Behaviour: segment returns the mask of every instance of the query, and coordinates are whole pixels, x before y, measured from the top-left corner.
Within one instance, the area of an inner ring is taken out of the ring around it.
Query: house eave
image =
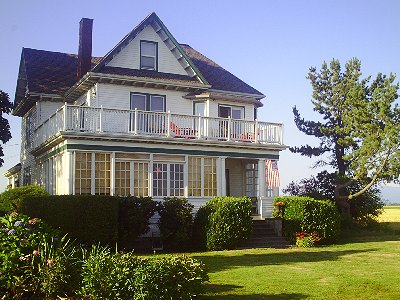
[[[198,93],[201,91],[209,89],[211,86],[200,83],[195,81],[181,82],[159,79],[153,78],[122,75],[100,73],[96,72],[89,72],[84,76],[72,87],[66,92],[65,96],[68,102],[72,102],[89,89],[96,83],[101,83],[123,85],[162,89]]]
[[[9,177],[19,173],[20,172],[22,167],[21,168],[21,163],[19,163],[17,164],[11,168],[7,170],[4,174],[5,177]]]
[[[246,103],[252,104],[258,107],[262,107],[263,105],[260,100],[265,97],[264,95],[240,93],[236,92],[224,91],[210,89],[200,94],[187,94],[184,98],[193,100],[204,99],[210,98],[216,100],[227,100],[235,102]]]
[[[39,101],[51,101],[58,102],[63,101],[64,98],[60,95],[56,94],[51,94],[35,92],[27,92],[24,97],[13,110],[12,115],[22,117]]]

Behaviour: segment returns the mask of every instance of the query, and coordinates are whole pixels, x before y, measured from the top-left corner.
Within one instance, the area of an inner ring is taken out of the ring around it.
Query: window
[[[179,197],[184,196],[184,165],[180,163],[153,163],[153,196],[157,197],[163,197],[172,196]]]
[[[134,174],[133,195],[135,196],[139,196],[144,197],[148,196],[149,177],[148,166],[148,162],[132,162],[134,166]]]
[[[204,158],[204,196],[215,196],[217,195],[216,164],[216,158]]]
[[[130,190],[130,162],[128,161],[116,161],[115,164],[115,191],[116,195],[125,196],[131,195]]]
[[[145,41],[141,41],[140,44],[140,67],[141,69],[152,70],[157,70],[157,51],[158,53],[157,45],[159,45],[155,42]]]
[[[32,184],[31,179],[31,167],[26,167],[25,169],[24,167],[23,174],[23,184],[24,186],[29,185],[31,185]]]
[[[92,153],[82,152],[76,152],[75,159],[75,194],[80,195],[91,194],[91,180],[92,158]]]
[[[230,117],[233,119],[244,119],[244,107],[236,106],[231,106],[219,105],[219,117],[226,118]]]
[[[100,195],[109,195],[110,193],[110,177],[111,173],[110,154],[108,153],[95,153],[95,194]]]
[[[131,96],[131,100],[130,107],[133,111],[135,108],[139,110],[146,111],[165,112],[166,108],[166,101],[165,96],[161,95],[144,94],[138,93],[132,93]]]
[[[32,144],[33,126],[33,112],[29,113],[25,119],[25,135],[26,147],[30,147]]]
[[[188,162],[188,169],[189,173],[188,176],[189,196],[202,196],[201,193],[201,157],[196,157],[190,156]]]

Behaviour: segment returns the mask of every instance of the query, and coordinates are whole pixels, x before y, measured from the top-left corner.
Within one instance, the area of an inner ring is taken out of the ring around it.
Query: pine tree
[[[2,145],[9,141],[11,138],[10,126],[8,120],[4,118],[3,114],[7,114],[11,113],[13,106],[9,99],[9,95],[6,93],[0,90],[0,140],[3,144],[0,144],[0,167],[3,165],[4,161],[2,158],[4,155]]]

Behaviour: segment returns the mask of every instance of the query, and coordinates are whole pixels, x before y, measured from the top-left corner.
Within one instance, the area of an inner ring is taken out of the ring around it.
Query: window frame
[[[143,70],[151,70],[158,71],[158,42],[146,40],[140,40],[140,69]],[[154,68],[152,68],[144,67],[142,64],[142,57],[152,57],[153,59],[153,56],[146,55],[142,54],[142,44],[144,43],[151,44],[155,45],[155,55],[154,60],[155,60],[154,64],[155,64]]]
[[[245,110],[245,106],[232,105],[228,104],[218,104],[218,117],[222,118],[224,118],[220,116],[220,109],[221,107],[225,107],[230,108],[230,118],[231,118],[234,119],[234,118],[232,118],[232,113],[232,109],[241,109],[243,115],[238,119],[235,118],[236,121],[237,120],[245,120],[245,115],[246,117]]]
[[[131,92],[130,95],[130,109],[133,110],[136,108],[132,107],[132,96],[136,95],[145,96],[145,111],[152,111],[151,108],[151,98],[154,97],[162,97],[163,99],[163,110],[162,112],[166,112],[166,95],[154,94],[145,93],[137,92]],[[160,112],[161,111],[154,111],[156,112]]]

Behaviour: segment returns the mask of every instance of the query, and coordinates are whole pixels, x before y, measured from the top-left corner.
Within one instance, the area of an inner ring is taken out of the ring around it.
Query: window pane
[[[194,115],[199,116],[199,115],[201,116],[205,116],[205,103],[203,102],[199,102],[195,103],[195,108]]]
[[[167,164],[155,163],[153,166],[153,196],[167,196]]]
[[[164,97],[160,96],[151,96],[150,101],[150,110],[153,111],[157,111],[161,112],[165,111],[164,108]]]
[[[143,55],[147,56],[151,56],[155,57],[156,55],[156,45],[155,43],[151,43],[142,41],[141,44],[141,53],[142,57]]]
[[[146,110],[146,96],[144,95],[133,94],[132,96],[131,94],[131,109],[135,109],[136,108],[139,110]]]
[[[156,70],[155,69],[155,57],[150,57],[142,56],[141,59],[141,68],[150,69]]]
[[[170,196],[183,196],[184,194],[184,187],[183,164],[170,164]]]
[[[240,119],[244,118],[242,116],[242,109],[232,108],[232,118],[235,119]]]
[[[219,117],[225,118],[229,118],[227,117],[231,116],[231,108],[229,107],[223,106],[219,106]]]

